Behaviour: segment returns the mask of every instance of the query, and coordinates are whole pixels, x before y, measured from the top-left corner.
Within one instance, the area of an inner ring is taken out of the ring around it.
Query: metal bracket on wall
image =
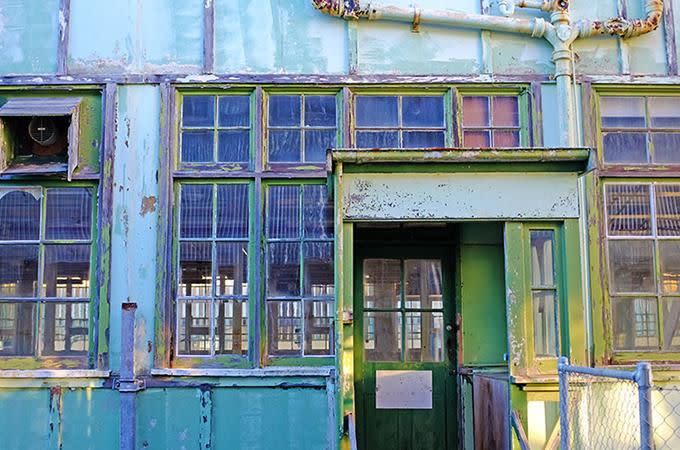
[[[139,378],[131,380],[123,380],[119,378],[115,378],[113,382],[112,388],[121,392],[137,392],[146,389],[146,384],[144,379]]]

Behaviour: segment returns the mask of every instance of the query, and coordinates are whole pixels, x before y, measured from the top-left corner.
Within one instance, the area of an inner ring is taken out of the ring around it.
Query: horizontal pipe
[[[644,0],[646,17],[643,19],[629,19],[622,17],[617,17],[609,19],[605,21],[597,21],[581,20],[576,24],[579,30],[579,37],[583,38],[598,35],[609,35],[620,36],[624,38],[629,38],[638,36],[648,33],[657,29],[661,21],[661,17],[663,13],[663,0]]]

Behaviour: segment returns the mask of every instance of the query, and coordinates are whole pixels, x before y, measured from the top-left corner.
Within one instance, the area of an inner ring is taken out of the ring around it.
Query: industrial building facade
[[[521,428],[533,448],[553,448],[559,440],[557,358],[565,355],[575,364],[605,368],[653,360],[655,375],[669,386],[680,383],[676,365],[680,357],[680,81],[674,0],[497,0],[421,1],[417,8],[402,0],[376,5],[352,0],[119,0],[6,0],[0,4],[0,449],[214,448],[517,448]]]

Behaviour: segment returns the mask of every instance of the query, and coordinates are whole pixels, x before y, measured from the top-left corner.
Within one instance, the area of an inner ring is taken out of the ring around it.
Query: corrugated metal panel
[[[82,98],[66,97],[68,98],[50,97],[48,98],[13,98],[7,101],[0,109],[0,117],[23,116],[62,116],[71,115],[77,108]]]

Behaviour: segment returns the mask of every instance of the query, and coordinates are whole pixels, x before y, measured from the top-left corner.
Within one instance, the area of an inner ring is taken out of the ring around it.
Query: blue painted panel
[[[178,449],[199,449],[200,389],[149,389],[140,393],[137,397],[137,447],[151,450]]]
[[[4,389],[0,391],[0,449],[20,449],[24,450],[41,449],[47,447],[49,436],[49,423],[50,389],[39,389],[8,390]]]
[[[97,450],[118,449],[120,430],[119,426],[120,412],[120,397],[118,392],[108,389],[81,389],[71,390],[62,390],[62,440],[64,449],[75,450]]]
[[[0,4],[0,56],[0,74],[46,74],[55,73],[57,68],[57,56],[59,25],[59,0],[2,0]]]

